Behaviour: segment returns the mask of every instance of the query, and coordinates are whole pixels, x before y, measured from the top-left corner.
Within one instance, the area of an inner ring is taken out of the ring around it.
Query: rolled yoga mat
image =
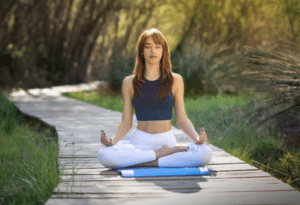
[[[161,168],[153,167],[155,168],[149,167],[145,167],[141,168],[120,168],[115,170],[120,173],[122,177],[146,177],[175,176],[195,176],[206,175],[210,175],[210,171],[211,170],[206,167],[186,168]]]

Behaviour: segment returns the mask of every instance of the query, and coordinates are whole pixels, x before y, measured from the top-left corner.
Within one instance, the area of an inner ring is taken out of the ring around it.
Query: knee
[[[104,166],[108,168],[112,168],[113,166],[113,158],[112,160],[113,155],[112,151],[113,151],[111,147],[106,147],[102,148],[98,153],[97,156],[100,163]]]
[[[203,165],[205,165],[209,163],[212,159],[213,155],[212,149],[209,147],[205,145],[204,144],[203,150],[204,148],[203,152],[204,150],[203,154],[204,158],[203,159]]]

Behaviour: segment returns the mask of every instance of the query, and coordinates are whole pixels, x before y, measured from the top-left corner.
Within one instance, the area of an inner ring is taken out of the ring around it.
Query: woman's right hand
[[[104,131],[105,130],[101,130],[101,143],[106,146],[112,146],[113,144],[112,139],[108,139]]]
[[[195,143],[199,145],[200,145],[208,141],[208,139],[204,128],[202,128],[199,134],[198,140],[197,138],[195,142]]]

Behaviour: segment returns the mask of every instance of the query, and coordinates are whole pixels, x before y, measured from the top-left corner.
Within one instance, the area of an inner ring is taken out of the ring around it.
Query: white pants
[[[161,148],[164,143],[170,147],[178,145],[172,130],[166,132],[155,134],[147,133],[135,128],[129,140],[120,140],[116,145],[112,146],[107,146],[103,148],[98,152],[97,156],[100,163],[106,167],[111,168],[118,168],[131,166],[139,164],[156,160],[156,155],[154,150]],[[211,161],[212,157],[212,149],[204,144],[200,145],[193,143],[189,143],[185,145],[189,147],[188,151],[177,152],[173,154],[162,157],[158,159],[158,167],[196,167],[203,166],[207,164]]]

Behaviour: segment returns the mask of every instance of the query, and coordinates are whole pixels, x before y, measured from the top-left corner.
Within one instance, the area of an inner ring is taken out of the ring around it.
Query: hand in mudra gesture
[[[198,144],[202,144],[208,141],[208,139],[204,128],[202,128],[199,134],[199,137],[197,138],[195,143]]]
[[[106,146],[112,146],[113,144],[112,139],[108,139],[105,132],[103,131],[105,130],[101,130],[101,143]]]

